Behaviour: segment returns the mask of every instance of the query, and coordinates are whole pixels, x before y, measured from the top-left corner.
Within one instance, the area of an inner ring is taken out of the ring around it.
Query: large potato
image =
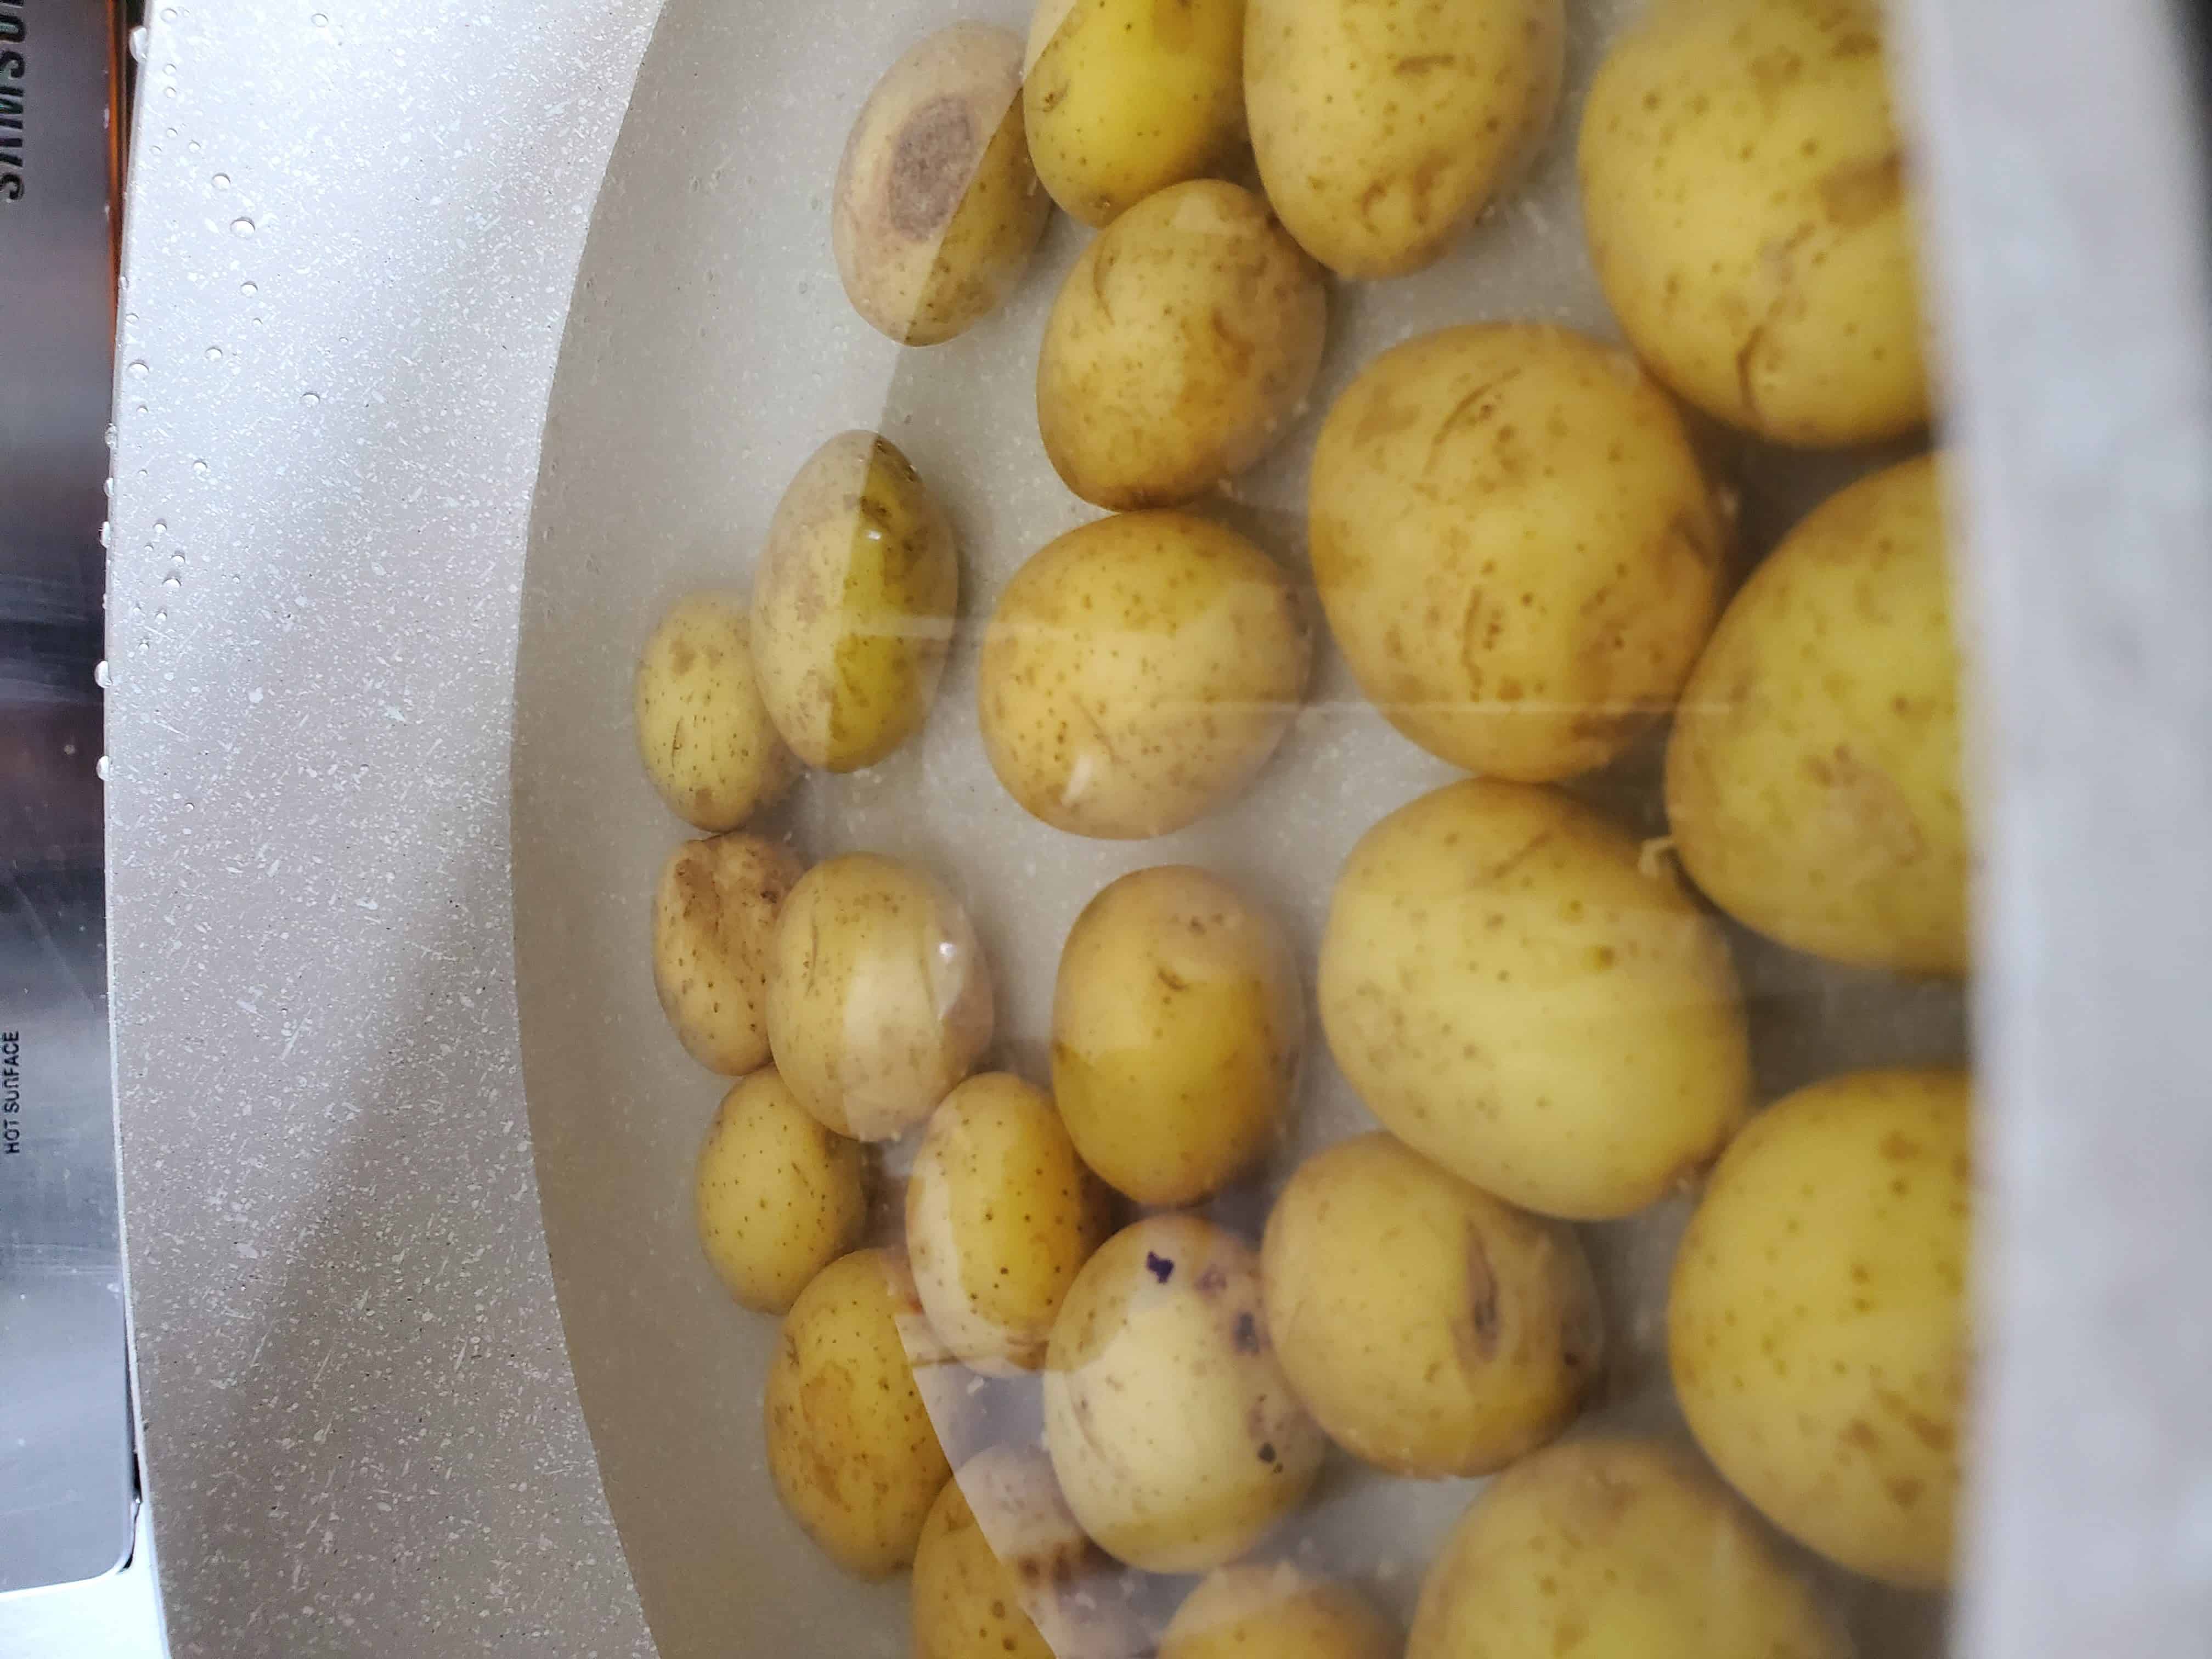
[[[1359,685],[1400,731],[1437,756],[1476,773],[1523,781],[1557,780],[1607,763],[1676,697],[1719,611],[1726,528],[1674,406],[1626,354],[1565,329],[1538,325],[1472,325],[1416,338],[1377,358],[1339,399],[1322,429],[1309,483],[1313,574],[1332,629]]]
[[[1304,1161],[1275,1202],[1261,1255],[1266,1314],[1278,1355],[1298,1395],[1331,1437],[1364,1459],[1396,1474],[1425,1479],[1488,1474],[1553,1437],[1572,1420],[1597,1374],[1603,1340],[1594,1283],[1581,1245],[1571,1228],[1520,1212],[1432,1164],[1389,1135],[1375,1133],[1338,1144]]]
[[[1241,79],[1245,0],[1039,0],[1029,38],[1024,97],[1030,149],[1038,176],[1061,208],[1089,226],[1101,227],[1158,190],[1206,173],[1233,159],[1243,143],[1244,118]]]
[[[1091,899],[1072,927],[1060,959],[1051,1024],[1054,1090],[1076,1150],[1112,1186],[1147,1206],[1194,1203],[1260,1160],[1275,1142],[1291,1098],[1303,1036],[1304,1014],[1297,963],[1279,924],[1224,880],[1191,866],[1158,866],[1120,878]]]
[[[784,1313],[815,1274],[859,1244],[867,1222],[871,1173],[866,1154],[858,1144],[830,1132],[799,1106],[775,1070],[763,1068],[734,1085],[724,1097],[699,1153],[695,1176],[695,1217],[704,1251],[719,1278],[738,1304],[759,1312]]]
[[[640,755],[648,777],[670,809],[696,828],[713,832],[733,830],[781,798],[798,773],[794,760],[770,720],[758,687],[750,646],[747,607],[743,602],[709,592],[682,599],[662,617],[641,652],[634,682],[634,712]]]
[[[841,773],[871,766],[890,754],[919,729],[935,696],[951,635],[958,584],[956,548],[950,522],[908,459],[888,439],[854,430],[829,439],[802,467],[781,501],[763,550],[753,593],[753,642],[761,693],[777,729],[797,756],[810,765]]]
[[[1583,114],[1579,151],[1584,222],[1598,276],[1628,338],[1656,373],[1686,398],[1718,418],[1784,443],[1848,445],[1905,434],[1929,418],[1913,219],[1884,60],[1880,0],[1656,0],[1616,41],[1595,79]]]
[[[1859,1572],[1905,1585],[1940,1585],[1950,1574],[1971,1341],[1964,1294],[1972,1208],[1968,1078],[1960,1070],[1933,1069],[1851,1073],[1800,1091],[1753,1120],[1716,1168],[1678,1252],[1668,1305],[1668,1349],[1676,1391],[1694,1433],[1719,1470],[1772,1521],[1805,1543]]]
[[[1170,506],[1193,500],[1245,470],[1273,447],[1304,404],[1320,364],[1327,329],[1328,296],[1318,269],[1275,222],[1264,202],[1234,184],[1200,179],[1163,190],[1125,214],[1086,246],[1060,291],[1047,326],[1037,368],[1037,404],[1044,449],[1073,493],[1111,509]]]
[[[1304,696],[1311,638],[1288,577],[1267,555],[1231,531],[1182,513],[1146,512],[1097,520],[1060,537],[1024,564],[1002,593],[982,642],[977,695],[984,747],[997,777],[1019,804],[1044,822],[1079,835],[1140,839],[1183,828],[1240,794],[1276,747]]]
[[[1112,1229],[1112,1197],[1079,1158],[1052,1099],[1014,1075],[991,1073],[959,1084],[931,1115],[905,1189],[906,1242],[917,1287],[933,1328],[953,1354],[981,1373],[1004,1375],[1041,1367],[1054,1317],[1079,1268]]]
[[[921,1121],[972,1068],[993,1036],[994,1004],[989,967],[964,909],[941,884],[922,872],[877,855],[855,853],[820,864],[790,891],[773,939],[767,975],[767,1033],[777,1068],[799,1103],[830,1130],[863,1140],[885,1140]]]
[[[1678,853],[1693,881],[1737,919],[1790,946],[1857,965],[1960,975],[1968,968],[1967,888],[1972,857],[1963,807],[1959,708],[1960,659],[1952,627],[1939,467],[1924,458],[1893,467],[1841,492],[1809,515],[1761,566],[1729,607],[1685,692],[1667,758],[1667,805]]]
[[[1545,135],[1557,104],[1563,73],[1564,32],[1562,0],[1250,0],[1245,33],[1245,92],[1252,144],[1268,197],[1294,236],[1324,264],[1349,277],[1383,277],[1407,273],[1436,261],[1492,200]]]
[[[766,1064],[769,1052],[766,1008],[769,966],[774,927],[785,898],[804,868],[791,849],[755,836],[734,833],[684,842],[663,865],[653,906],[653,953],[654,983],[660,1006],[688,1053],[710,1071],[739,1077]]]
[[[1742,1002],[1724,940],[1663,864],[1641,859],[1638,842],[1598,813],[1554,789],[1471,780],[1434,791],[1385,817],[1353,848],[1339,877],[1319,956],[1319,1004],[1328,1042],[1344,1073],[1387,1128],[1454,1173],[1519,1207],[1578,1220],[1625,1216],[1679,1187],[1715,1158],[1748,1108],[1749,1062]]]
[[[1083,1529],[1117,1559],[1150,1572],[1203,1572],[1242,1555],[1304,1498],[1327,1449],[1323,1434],[1297,1400],[1268,1342],[1256,1261],[1250,1249],[1231,1235],[1192,1215],[1149,1217],[1115,1236],[1091,1259],[1066,1297],[1053,1334],[1044,1380],[1045,1436],[1056,1475]]]
[[[919,347],[957,336],[999,307],[1013,290],[1034,252],[1051,210],[1030,163],[1021,100],[1022,41],[1008,30],[960,21],[928,36],[902,55],[873,88],[848,137],[837,176],[832,207],[832,248],[846,292],[859,313],[890,338]]]
[[[915,1364],[935,1355],[902,1260],[885,1251],[867,1249],[839,1258],[809,1283],[786,1316],[765,1387],[763,1410],[769,1468],[778,1496],[807,1534],[839,1565],[861,1577],[884,1577],[912,1562],[926,1517],[951,1471],[916,1383]]]
[[[1267,1565],[1249,1563],[1218,1569],[1204,1578],[1182,1601],[1164,1635],[1158,1659],[1400,1659],[1400,1632],[1362,1594],[1346,1583],[1311,1578],[1287,1563]]]
[[[1686,1454],[1656,1442],[1590,1438],[1554,1446],[1514,1466],[1484,1491],[1445,1544],[1424,1584],[1406,1659],[1851,1659],[1844,1632],[1784,1563],[1753,1519]]]

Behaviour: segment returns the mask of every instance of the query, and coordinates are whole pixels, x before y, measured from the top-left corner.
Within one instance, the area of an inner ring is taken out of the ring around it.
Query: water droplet
[[[141,416],[149,413],[149,406],[146,404],[142,402],[134,405],[135,413]]]
[[[210,182],[212,187],[219,191],[227,190],[230,187],[231,180],[227,173],[219,172],[212,175]]]
[[[157,538],[165,536],[167,532],[167,526],[165,520],[157,520],[152,524],[152,533]]]
[[[318,405],[320,401],[319,394],[313,391],[306,391],[301,394],[301,402],[304,406],[312,407]]]
[[[129,52],[134,61],[143,61],[148,39],[148,29],[143,25],[131,27],[128,38]]]
[[[256,283],[250,280],[240,283],[240,293],[244,295],[250,297],[257,294],[258,290]]]
[[[95,665],[94,672],[94,684],[104,690],[110,684],[110,672],[108,662],[103,658]]]
[[[198,140],[188,141],[186,147],[188,154],[192,154],[196,155],[201,152],[203,147],[201,142]]]
[[[191,464],[191,471],[196,476],[205,477],[210,473],[209,463],[203,459],[195,459]]]
[[[222,349],[217,345],[210,345],[206,349],[206,358],[211,362],[221,362],[224,355]]]
[[[234,234],[243,237],[253,235],[255,229],[255,225],[250,218],[240,217],[233,221],[230,228]]]
[[[103,755],[97,761],[95,766],[95,775],[100,781],[105,781],[109,779],[111,773],[110,761],[108,756]]]
[[[312,24],[318,28],[328,27],[329,19],[325,14],[318,12],[312,15]]]
[[[161,93],[164,97],[173,100],[177,95],[176,87],[173,84],[164,84],[161,88]]]
[[[126,366],[126,374],[133,378],[144,378],[149,372],[148,364],[143,360],[134,360]]]
[[[165,607],[155,611],[155,621],[158,623],[166,621],[167,614]]]
[[[171,22],[176,21],[178,15],[178,12],[176,7],[164,7],[160,14],[162,21]]]
[[[179,589],[181,585],[180,579],[177,574],[172,574],[164,580],[163,586],[167,589]]]
[[[117,445],[118,435],[117,426],[111,422],[106,427],[104,435],[106,447],[112,451]]]
[[[102,479],[104,495],[112,500],[113,493],[113,480],[112,476]]]
[[[173,566],[180,568],[185,563],[185,556],[180,551],[173,555],[172,559]]]
[[[100,544],[104,549],[111,546],[112,526],[110,521],[103,520],[100,529],[99,537]]]
[[[160,72],[164,79],[173,79],[177,72],[177,65],[173,63],[168,63],[162,66]]]

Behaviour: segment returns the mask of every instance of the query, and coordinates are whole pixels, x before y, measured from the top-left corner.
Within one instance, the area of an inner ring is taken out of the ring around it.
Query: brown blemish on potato
[[[1903,195],[1902,153],[1895,149],[1875,160],[1844,164],[1830,171],[1817,182],[1816,189],[1827,217],[1839,228],[1850,229],[1864,225],[1895,206]]]
[[[928,240],[939,234],[956,212],[971,181],[983,143],[966,100],[946,94],[920,106],[899,130],[886,177],[885,217],[894,231],[912,240]]]
[[[1480,1368],[1497,1356],[1500,1331],[1499,1285],[1480,1229],[1470,1223],[1466,1234],[1465,1250],[1468,1306],[1464,1321],[1454,1321],[1453,1333],[1463,1367],[1471,1371]]]

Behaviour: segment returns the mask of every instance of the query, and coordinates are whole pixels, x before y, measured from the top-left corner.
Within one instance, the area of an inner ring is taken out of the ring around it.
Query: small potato
[[[1162,190],[1125,214],[1086,246],[1061,289],[1047,326],[1037,368],[1037,404],[1044,447],[1055,470],[1074,495],[1111,509],[1170,506],[1194,500],[1247,469],[1271,448],[1303,408],[1320,365],[1327,328],[1328,295],[1318,269],[1275,222],[1265,202],[1234,184],[1200,179]]]
[[[1204,1578],[1181,1605],[1164,1633],[1158,1659],[1400,1659],[1400,1632],[1361,1593],[1346,1583],[1310,1578],[1286,1562],[1270,1565],[1247,1564],[1220,1568]]]
[[[1112,1186],[1146,1206],[1176,1206],[1201,1200],[1259,1161],[1276,1141],[1292,1094],[1304,1018],[1296,960],[1279,924],[1224,880],[1191,866],[1160,866],[1123,876],[1095,896],[1072,927],[1059,963],[1052,1022],[1053,1087],[1077,1152]]]
[[[1133,1659],[1150,1652],[1142,1632],[1115,1580],[1121,1571],[1085,1536],[1060,1492],[1045,1453],[1035,1447],[1000,1446],[967,1462],[941,1492],[924,1526],[915,1559],[912,1593],[915,1659]]]
[[[647,641],[634,678],[634,712],[640,755],[649,779],[670,809],[696,828],[714,833],[735,830],[781,798],[798,774],[795,761],[772,724],[758,689],[751,650],[747,606],[740,601],[708,592],[680,599],[664,617]]]
[[[1185,514],[1151,511],[1097,520],[1060,537],[1026,562],[1006,587],[985,633],[979,672],[979,710],[985,750],[999,781],[1024,808],[1054,828],[1101,838],[1140,839],[1182,829],[1239,795],[1273,751],[1304,698],[1312,642],[1289,578],[1272,559],[1236,532]]]
[[[1626,354],[1565,329],[1538,325],[1474,325],[1420,337],[1380,356],[1337,401],[1322,432],[1309,483],[1312,568],[1329,624],[1359,685],[1397,729],[1433,754],[1477,774],[1533,782],[1561,779],[1609,763],[1675,700],[1719,612],[1726,530],[1674,406]]]
[[[1148,0],[1039,0],[1028,42],[1024,96],[1030,148],[1038,176],[1054,200],[1071,216],[1094,228],[1103,227],[1156,191],[1205,174],[1236,158],[1245,137],[1241,73],[1246,0],[1177,0],[1170,6]]]
[[[1923,973],[1963,975],[1969,963],[1967,895],[1972,853],[1962,805],[1959,655],[1952,625],[1939,465],[1927,457],[1887,469],[1843,491],[1810,514],[1753,574],[1727,610],[1686,690],[1668,749],[1665,793],[1677,851],[1691,878],[1736,919],[1791,947],[1856,965]]]
[[[810,1281],[786,1316],[764,1391],[768,1468],[780,1498],[808,1535],[842,1567],[863,1578],[882,1578],[912,1562],[927,1515],[951,1471],[916,1383],[916,1363],[934,1352],[903,1261],[889,1252],[866,1249],[842,1257]]]
[[[993,1073],[970,1079],[952,1090],[931,1115],[905,1189],[906,1237],[917,1288],[933,1328],[954,1355],[983,1374],[1004,1376],[1041,1368],[1054,1317],[1079,1268],[1112,1230],[1112,1197],[1079,1157],[1051,1098],[1015,1076]]]
[[[684,842],[665,861],[654,902],[653,955],[655,988],[660,1006],[687,1052],[706,1068],[726,1076],[742,1076],[768,1063],[769,1047],[765,1009],[771,939],[780,908],[804,869],[789,848],[755,836],[734,833]]]
[[[1245,94],[1253,147],[1267,195],[1294,237],[1322,264],[1346,276],[1371,278],[1404,275],[1437,261],[1510,179],[1549,129],[1562,84],[1565,37],[1562,0],[1249,0],[1245,35]]]
[[[738,1304],[758,1312],[786,1312],[805,1285],[832,1261],[859,1245],[867,1221],[870,1176],[867,1156],[860,1145],[829,1132],[801,1108],[773,1069],[763,1069],[739,1082],[726,1094],[700,1152],[696,1171],[695,1214],[703,1249],[719,1278]]]
[[[1663,864],[1640,859],[1638,842],[1600,814],[1556,790],[1472,780],[1432,792],[1384,818],[1354,847],[1339,877],[1319,955],[1319,1006],[1330,1047],[1346,1076],[1387,1128],[1446,1169],[1510,1203],[1545,1214],[1588,1221],[1626,1216],[1677,1188],[1713,1159],[1745,1116],[1751,1080],[1742,1000],[1724,940]]]
[[[1855,1571],[1900,1585],[1940,1586],[1951,1571],[1971,1340],[1964,1291],[1972,1212],[1968,1079],[1961,1070],[1927,1069],[1850,1073],[1801,1090],[1755,1118],[1717,1165],[1678,1251],[1668,1304],[1668,1350],[1677,1394],[1693,1432],[1720,1472],[1784,1531]]]
[[[1164,1214],[1141,1220],[1108,1241],[1079,1274],[1054,1330],[1043,1384],[1047,1448],[1071,1508],[1087,1533],[1114,1557],[1149,1572],[1203,1572],[1241,1556],[1303,1500],[1321,1466],[1327,1441],[1294,1395],[1268,1341],[1256,1261],[1249,1248],[1228,1232],[1191,1215]]]
[[[862,1140],[885,1140],[921,1121],[970,1070],[992,1038],[994,1005],[989,969],[965,911],[943,886],[924,872],[873,854],[854,854],[820,864],[792,890],[773,939],[767,974],[767,1033],[777,1068],[799,1103],[829,1129]]]
[[[1781,443],[1844,446],[1905,434],[1929,418],[1913,217],[1885,64],[1880,0],[1656,0],[1614,43],[1595,81],[1583,117],[1579,149],[1583,217],[1597,276],[1630,343],[1674,390],[1715,417]]]
[[[927,36],[902,56],[873,88],[848,137],[836,179],[832,210],[832,248],[847,295],[863,319],[896,341],[923,347],[951,339],[999,307],[1018,284],[1052,210],[1030,162],[1021,96],[1022,40],[1008,30],[959,21]]]
[[[837,773],[860,769],[885,758],[919,730],[935,695],[951,636],[958,585],[956,547],[949,521],[907,458],[888,439],[854,430],[830,439],[810,459],[784,493],[762,553],[753,594],[752,635],[761,693],[779,732],[805,763]]]
[[[1553,1447],[1516,1464],[1485,1489],[1444,1545],[1425,1583],[1405,1659],[1851,1659],[1851,1644],[1838,1623],[1782,1560],[1752,1518],[1684,1452],[1655,1441],[1587,1438]]]
[[[1278,1200],[1268,1221],[1261,1261],[1267,1321],[1282,1364],[1301,1399],[1333,1437],[1360,1457],[1395,1474],[1427,1479],[1487,1474],[1553,1437],[1572,1420],[1596,1374],[1603,1341],[1594,1282],[1581,1245],[1571,1228],[1522,1213],[1443,1170],[1389,1135],[1373,1133],[1334,1146],[1303,1163]]]

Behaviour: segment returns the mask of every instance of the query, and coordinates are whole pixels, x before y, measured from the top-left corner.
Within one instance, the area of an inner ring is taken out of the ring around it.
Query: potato
[[[931,1342],[903,1261],[887,1251],[864,1249],[838,1259],[808,1283],[786,1316],[766,1382],[763,1409],[769,1470],[781,1500],[812,1540],[847,1571],[864,1578],[884,1577],[912,1561],[926,1516],[951,1472],[915,1381],[916,1356],[931,1356]]]
[[[1892,467],[1846,489],[1811,514],[1755,573],[1727,610],[1686,691],[1668,749],[1665,793],[1677,851],[1693,881],[1739,921],[1792,947],[1857,965],[1925,973],[1964,974],[1969,963],[1967,893],[1972,854],[1962,805],[1958,651],[1952,628],[1939,465],[1927,458]]]
[[[1037,373],[1037,404],[1044,448],[1055,470],[1074,495],[1116,509],[1176,505],[1196,498],[1243,471],[1269,451],[1304,405],[1321,362],[1327,326],[1328,297],[1319,270],[1275,222],[1264,202],[1234,184],[1200,179],[1162,190],[1126,213],[1087,246],[1062,286],[1047,325]]]
[[[1054,200],[1071,216],[1094,228],[1103,227],[1155,191],[1205,174],[1234,159],[1243,143],[1244,119],[1241,79],[1245,0],[1180,0],[1170,6],[1146,0],[1039,0],[1029,37],[1024,94],[1030,149],[1038,176]]]
[[[1581,1245],[1571,1228],[1522,1213],[1435,1166],[1388,1134],[1371,1133],[1333,1146],[1304,1162],[1275,1202],[1262,1245],[1261,1272],[1267,1322],[1282,1365],[1300,1398],[1333,1438],[1364,1460],[1395,1474],[1428,1479],[1486,1474],[1551,1439],[1572,1420],[1597,1375],[1603,1339],[1594,1282]]]
[[[1294,1395],[1268,1341],[1255,1259],[1248,1245],[1193,1215],[1164,1214],[1141,1220],[1108,1240],[1077,1278],[1054,1329],[1043,1384],[1046,1440],[1056,1475],[1083,1529],[1115,1558],[1149,1572],[1203,1572],[1242,1555],[1304,1498],[1327,1448],[1324,1436]]]
[[[1051,1098],[1015,1076],[991,1073],[956,1086],[931,1115],[907,1184],[905,1206],[907,1245],[921,1299],[933,1327],[953,1354],[981,1373],[1002,1376],[1041,1368],[1054,1317],[1079,1269],[1112,1230],[1112,1196],[1079,1158]]]
[[[1802,1089],[1754,1119],[1717,1167],[1678,1251],[1668,1304],[1668,1350],[1676,1390],[1692,1431],[1722,1474],[1783,1530],[1855,1571],[1901,1585],[1941,1585],[1951,1571],[1964,1403],[1972,1351],[1964,1293],[1972,1209],[1968,1077],[1955,1069],[1854,1073]]]
[[[960,21],[929,35],[902,55],[872,89],[848,137],[837,174],[832,208],[832,248],[847,295],[864,319],[896,341],[924,347],[953,338],[998,308],[1017,287],[1052,210],[1030,163],[1021,96],[1022,40],[1009,30]]]
[[[1607,299],[1634,348],[1678,393],[1714,416],[1779,442],[1815,446],[1856,444],[1904,434],[1929,419],[1914,223],[1884,60],[1880,0],[1656,0],[1614,43],[1591,88],[1578,144],[1583,216],[1594,264]]]
[[[918,731],[934,697],[951,641],[958,584],[956,544],[949,521],[907,458],[888,439],[854,430],[830,439],[804,465],[781,500],[761,556],[752,601],[755,657],[762,696],[777,729],[799,757],[811,766],[846,773],[879,763]]]
[[[1319,1006],[1329,1045],[1345,1075],[1387,1128],[1453,1173],[1519,1207],[1577,1220],[1626,1216],[1680,1186],[1716,1157],[1748,1108],[1749,1062],[1742,1002],[1724,940],[1662,863],[1640,860],[1638,842],[1594,810],[1544,787],[1470,780],[1432,792],[1387,817],[1355,845],[1339,877],[1319,955]]]
[[[655,988],[661,1008],[688,1053],[708,1069],[728,1076],[742,1076],[767,1063],[769,1049],[766,1017],[767,980],[774,926],[786,896],[800,877],[804,867],[791,849],[755,836],[735,833],[684,842],[664,863],[654,900],[653,953]]]
[[[1311,566],[1329,624],[1359,685],[1399,731],[1440,757],[1479,774],[1532,782],[1564,778],[1610,762],[1677,696],[1719,612],[1726,527],[1673,405],[1626,354],[1565,329],[1537,325],[1474,325],[1418,337],[1377,358],[1340,398],[1324,423],[1310,479]]]
[[[1250,0],[1245,34],[1245,90],[1252,144],[1267,193],[1294,237],[1322,263],[1347,277],[1401,276],[1437,260],[1511,178],[1551,125],[1565,67],[1562,0]]]
[[[1164,1633],[1158,1659],[1400,1659],[1398,1630],[1359,1591],[1342,1583],[1312,1579],[1286,1562],[1272,1565],[1246,1564],[1218,1569],[1202,1580],[1181,1605]]]
[[[678,600],[655,627],[640,657],[634,684],[634,712],[640,755],[649,779],[670,809],[693,826],[713,833],[735,830],[781,798],[798,774],[795,761],[773,726],[759,691],[750,644],[748,609],[742,601],[702,592]]]
[[[985,750],[999,781],[1024,809],[1055,828],[1098,838],[1140,839],[1182,829],[1239,795],[1273,751],[1303,700],[1310,659],[1310,636],[1289,579],[1273,561],[1236,532],[1182,513],[1148,512],[1103,519],[1062,535],[1027,562],[1006,587],[986,630],[979,671],[979,711]]]
[[[1085,1536],[1059,1491],[1045,1453],[1034,1447],[1000,1446],[985,1451],[964,1464],[940,1493],[925,1524],[915,1559],[912,1593],[915,1659],[1133,1659],[1149,1652],[1143,1633],[1114,1579],[1119,1570]]]
[[[867,1220],[871,1169],[862,1147],[827,1130],[801,1108],[775,1071],[763,1068],[734,1085],[725,1096],[698,1155],[695,1186],[695,1214],[702,1247],[718,1276],[738,1303],[757,1312],[786,1312],[805,1285],[832,1261],[859,1245]]]
[[[1179,1206],[1201,1200],[1259,1161],[1274,1144],[1291,1100],[1303,1037],[1304,1013],[1297,961],[1276,920],[1220,878],[1190,866],[1161,866],[1125,875],[1096,895],[1073,925],[1060,960],[1051,1024],[1054,1089],[1076,1151],[1113,1187],[1146,1206]]]
[[[972,1068],[993,1036],[994,1002],[988,964],[963,908],[940,884],[922,872],[877,855],[854,853],[820,864],[792,890],[773,939],[767,976],[767,1038],[779,1071],[801,1105],[833,1132],[870,1141],[890,1139],[921,1121]]]
[[[1653,1441],[1585,1438],[1551,1448],[1518,1463],[1485,1489],[1450,1536],[1425,1580],[1406,1655],[1409,1659],[1850,1659],[1851,1645],[1840,1626],[1784,1563],[1753,1520],[1683,1452]]]

